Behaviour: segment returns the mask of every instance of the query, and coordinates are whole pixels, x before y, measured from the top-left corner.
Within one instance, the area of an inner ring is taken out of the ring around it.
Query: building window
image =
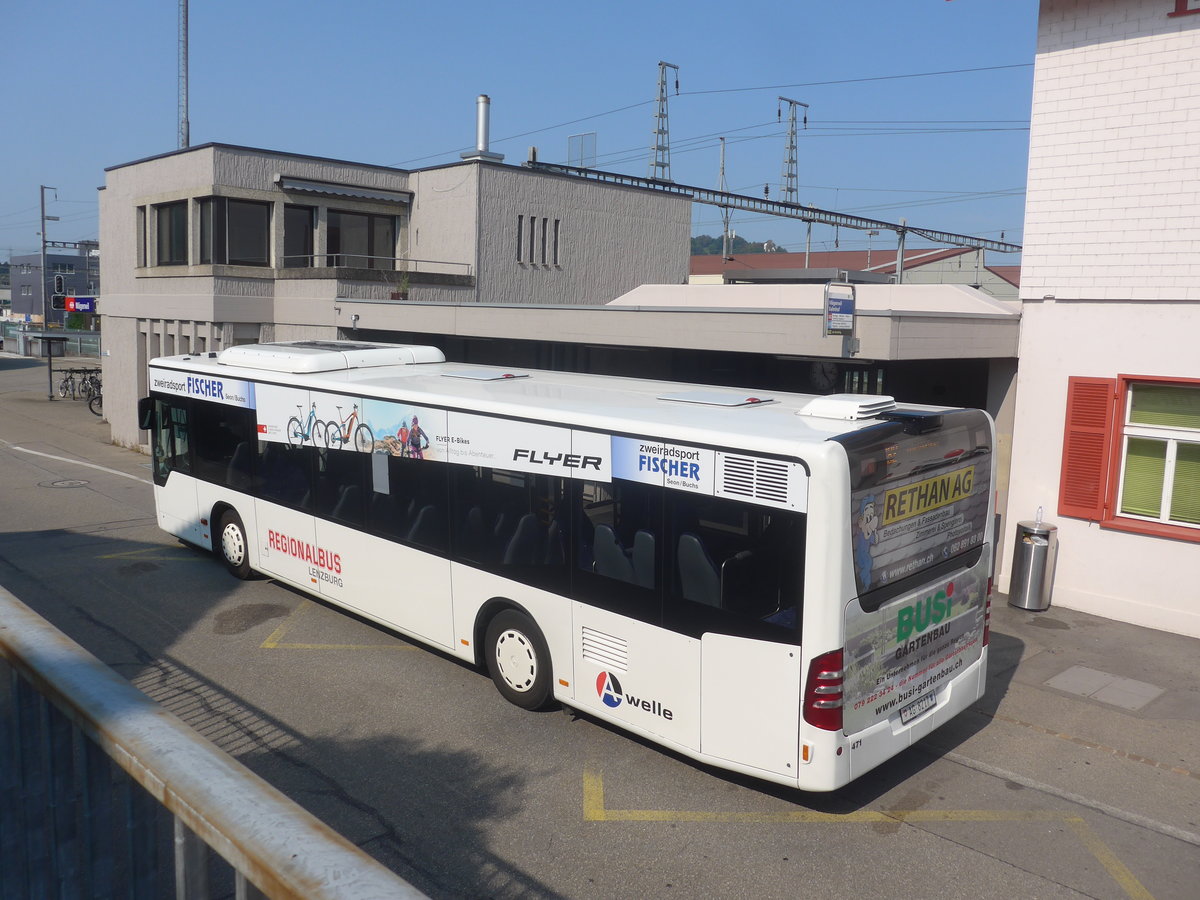
[[[222,264],[256,266],[270,266],[270,221],[271,205],[267,203],[219,197],[211,197],[200,200],[200,263],[205,264]]]
[[[188,261],[187,201],[180,201],[155,207],[157,236],[156,248],[157,252],[155,261],[157,265],[186,265]]]
[[[314,239],[316,216],[315,208],[306,206],[286,205],[284,209],[284,253],[283,264],[285,268],[296,267],[313,267]]]
[[[535,260],[535,246],[536,216],[530,216],[528,222],[528,261],[532,264]]]
[[[334,211],[328,213],[328,265],[338,267],[385,269],[395,269],[395,216],[389,216]]]
[[[1183,381],[1142,376],[1121,376],[1116,379],[1072,378],[1069,383],[1059,514],[1094,519],[1104,526],[1200,542],[1200,381]]]
[[[32,285],[21,285],[21,296],[32,296]]]
[[[552,255],[553,265],[558,266],[560,263],[560,219],[555,219],[553,225],[553,238]]]
[[[144,267],[148,264],[147,253],[147,231],[146,206],[140,206],[136,208],[136,266],[140,268]]]
[[[1142,517],[1154,521],[1195,527],[1200,525],[1200,386],[1131,384],[1127,396],[1118,508],[1119,514]]]
[[[518,215],[517,220],[517,232],[516,259],[519,263],[523,261],[523,255],[522,251],[524,239],[524,215]]]

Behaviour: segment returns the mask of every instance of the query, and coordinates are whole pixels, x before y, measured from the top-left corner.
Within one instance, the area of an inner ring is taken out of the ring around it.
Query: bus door
[[[701,635],[701,721],[700,750],[704,755],[734,761],[780,775],[796,777],[798,764],[801,669],[799,629],[803,574],[805,516],[801,513],[745,503],[739,500],[681,495],[667,500],[673,537],[667,603],[668,627]]]
[[[191,400],[181,397],[154,396],[139,403],[141,426],[151,429],[154,483],[156,487],[156,504],[159,526],[167,532],[195,545],[203,545],[205,533],[197,508],[196,482],[192,477],[192,449],[189,438]]]
[[[572,646],[574,661],[574,705],[693,750],[699,749],[700,717],[698,686],[700,675],[700,637],[663,628],[663,608],[666,543],[663,519],[663,489],[618,478],[609,483],[574,481],[573,564]]]

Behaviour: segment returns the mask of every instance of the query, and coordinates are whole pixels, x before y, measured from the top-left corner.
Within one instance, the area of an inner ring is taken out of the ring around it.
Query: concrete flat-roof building
[[[106,402],[115,441],[133,445],[140,440],[131,414],[138,395],[145,390],[145,362],[159,354],[215,350],[245,342],[330,337],[362,331],[399,331],[411,327],[409,303],[466,304],[485,303],[576,305],[602,304],[645,282],[681,283],[687,277],[690,202],[685,198],[630,187],[596,184],[478,158],[447,166],[413,171],[210,143],[107,169],[100,205],[103,257]]]

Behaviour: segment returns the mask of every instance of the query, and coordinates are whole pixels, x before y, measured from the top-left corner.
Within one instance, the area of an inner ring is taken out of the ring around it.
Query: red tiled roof
[[[1015,266],[986,266],[987,270],[991,272],[1010,284],[1019,287],[1021,267],[1017,265]]]
[[[804,253],[776,253],[740,253],[727,260],[719,255],[696,255],[691,257],[690,271],[692,275],[714,275],[728,272],[806,268]],[[809,255],[807,268],[822,269],[831,268],[892,274],[895,270],[896,251],[892,249],[879,249],[870,251],[870,266],[867,265],[868,250],[828,251],[814,252]],[[971,248],[910,248],[905,251],[905,266],[906,270],[972,252]]]

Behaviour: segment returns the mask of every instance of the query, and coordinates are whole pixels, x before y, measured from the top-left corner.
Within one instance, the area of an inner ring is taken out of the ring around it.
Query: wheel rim
[[[498,670],[505,683],[514,691],[523,693],[531,689],[536,680],[538,672],[538,661],[532,643],[526,635],[513,629],[507,629],[497,637],[495,651]]]
[[[225,526],[221,536],[223,554],[228,563],[233,566],[240,566],[245,558],[245,541],[241,530],[235,523],[230,523]]]

